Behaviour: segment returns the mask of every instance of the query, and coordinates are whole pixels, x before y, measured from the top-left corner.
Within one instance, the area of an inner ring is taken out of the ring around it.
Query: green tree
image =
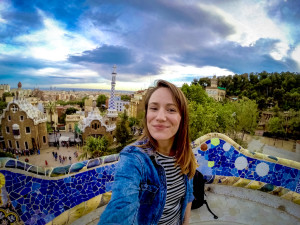
[[[131,96],[129,95],[121,95],[121,100],[124,101],[130,101],[131,100]]]
[[[67,108],[65,114],[67,115],[71,115],[76,113],[77,109],[73,108],[75,107],[69,107],[71,108]]]
[[[242,98],[242,99],[236,102],[234,102],[234,110],[236,119],[235,126],[235,130],[242,133],[242,142],[244,139],[244,134],[247,133],[253,134],[257,126],[258,113],[257,106],[256,102],[245,97]]]
[[[101,107],[102,105],[106,103],[106,101],[107,97],[103,94],[102,94],[100,95],[99,95],[96,101],[97,103],[97,107]]]
[[[281,89],[275,88],[273,92],[274,100],[275,101],[277,102],[278,106],[282,108],[283,106],[283,97],[285,92],[284,89],[280,88]]]
[[[234,131],[236,118],[235,117],[234,110],[234,106],[232,102],[226,102],[228,103],[220,104],[221,103],[216,104],[217,118],[218,128],[218,132],[227,134],[229,135],[233,133]]]
[[[198,82],[200,86],[202,86],[204,88],[211,85],[211,79],[207,77],[203,78],[200,78]],[[195,84],[195,81],[192,83]]]
[[[132,127],[138,125],[139,123],[138,119],[134,117],[129,117],[128,120],[129,124],[128,122],[129,127]]]
[[[194,140],[199,137],[210,132],[231,133],[234,128],[235,117],[232,116],[234,110],[233,103],[229,102],[225,103],[218,102],[211,98],[207,96],[206,92],[200,85],[196,84],[197,85],[191,84],[190,86],[186,84],[182,85],[182,90],[189,102],[189,106],[190,126],[191,139]]]
[[[48,134],[49,133],[53,132],[53,129],[50,123],[48,122],[46,123],[47,129]]]
[[[56,111],[56,103],[54,101],[50,101],[47,106],[47,107],[49,111],[48,111],[50,115],[50,120],[51,126],[53,126],[53,122],[52,117],[53,115]]]
[[[4,109],[7,107],[7,103],[4,101],[0,101],[0,114],[2,114]]]
[[[269,132],[276,136],[280,136],[284,135],[284,133],[283,120],[281,118],[277,117],[273,117],[271,118],[270,118],[268,122],[267,127],[268,132]]]
[[[117,142],[121,144],[123,146],[127,145],[126,144],[130,139],[130,133],[128,123],[128,117],[126,111],[125,109],[125,112],[119,115],[120,118],[117,123],[116,130],[116,136]]]
[[[100,157],[104,155],[108,148],[109,144],[109,142],[105,136],[103,136],[100,138],[96,138],[92,136],[89,136],[86,140],[85,144],[83,148],[83,153],[77,157],[79,158],[77,159],[84,159]]]
[[[4,92],[2,96],[2,100],[5,102],[6,101],[6,97],[10,97],[15,96],[10,92]]]
[[[198,85],[199,84],[193,85],[183,84],[182,88],[181,89],[184,94],[185,94],[186,98],[190,101],[194,101],[194,102],[202,104],[209,101],[209,98],[206,92],[203,88],[202,86]]]
[[[288,122],[288,124],[290,132],[294,137],[294,138],[299,139],[300,133],[300,111],[297,111],[297,112],[293,110],[293,112],[291,109],[291,118]]]
[[[270,78],[266,78],[262,80],[260,80],[260,83],[263,89],[264,87],[266,90],[266,95],[268,98],[269,94],[269,90],[272,84],[272,82]]]
[[[58,105],[62,105],[63,106],[68,105],[68,102],[66,102],[62,100],[57,100],[56,103]],[[49,103],[50,103],[50,102],[49,101]]]
[[[217,132],[218,130],[217,116],[218,116],[216,109],[212,104],[200,104],[192,100],[189,104],[190,125],[190,127],[191,140],[194,140],[203,135],[212,132]]]
[[[78,102],[81,108],[85,107],[84,106],[84,103],[87,98],[88,100],[88,96],[85,96],[82,100]]]
[[[65,124],[66,115],[64,112],[62,115],[58,117],[58,123],[63,124]]]

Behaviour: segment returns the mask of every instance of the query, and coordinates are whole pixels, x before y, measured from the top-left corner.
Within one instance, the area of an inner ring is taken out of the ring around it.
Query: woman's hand
[[[188,225],[189,223],[189,222],[191,211],[192,202],[191,202],[187,204],[184,217],[183,225]]]

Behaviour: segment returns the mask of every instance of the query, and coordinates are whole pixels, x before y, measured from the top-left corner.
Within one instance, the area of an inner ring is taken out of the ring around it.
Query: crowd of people
[[[36,154],[34,153],[40,154],[40,150],[38,149],[39,150],[31,149],[21,149],[23,150],[19,149],[20,150],[16,149],[8,148],[4,148],[3,151],[6,152],[10,153],[17,159],[18,159],[22,156],[27,156],[29,157],[31,155]],[[29,162],[28,158],[26,158],[25,161],[28,162]]]
[[[34,163],[34,162],[36,158],[32,156],[34,155],[40,155],[41,153],[40,149],[22,149],[4,148],[3,151],[9,153],[10,153],[18,160],[23,160],[27,163]],[[73,152],[74,156],[72,156],[68,155],[69,154],[63,151],[52,151],[52,155],[55,161],[58,161],[59,159],[60,164],[65,164],[63,163],[71,164],[72,162],[72,157],[74,157],[73,160],[74,163],[76,160],[74,162],[74,158],[76,159],[78,156],[77,150]],[[52,164],[54,164],[49,161],[49,157],[48,159],[44,159],[46,168],[50,162],[50,167]],[[63,147],[67,148],[71,146],[69,144],[65,144]],[[67,155],[67,156],[64,154],[64,153],[68,154]],[[33,158],[30,160],[31,156]],[[59,150],[59,149],[60,148],[56,149]]]
[[[68,159],[71,164],[72,162],[72,158],[70,155],[69,157],[61,155],[56,152],[52,151],[52,154],[56,162],[58,159],[60,163],[63,164],[64,164]],[[78,156],[78,154],[76,150],[74,153],[74,157],[77,158]],[[45,163],[47,167],[47,163],[45,161]]]
[[[58,158],[61,164],[63,164],[67,161],[68,158],[71,164],[72,162],[72,158],[70,155],[69,158],[66,156],[58,155],[58,153],[53,151],[52,154],[56,162]]]

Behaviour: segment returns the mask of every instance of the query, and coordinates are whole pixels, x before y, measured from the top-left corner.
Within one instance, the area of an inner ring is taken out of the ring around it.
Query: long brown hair
[[[148,106],[150,98],[154,92],[158,89],[163,87],[168,88],[171,92],[178,109],[181,116],[181,119],[179,127],[174,139],[172,150],[176,150],[176,164],[180,166],[182,173],[188,175],[189,178],[192,178],[194,175],[197,167],[197,163],[191,148],[189,130],[189,121],[187,101],[182,91],[171,83],[164,80],[157,80],[154,88],[150,88],[146,94],[145,103],[144,129],[144,133],[141,139],[147,138],[148,142],[140,146],[143,147],[149,146],[156,150],[158,146],[157,141],[152,137],[148,129],[147,124],[147,116]]]

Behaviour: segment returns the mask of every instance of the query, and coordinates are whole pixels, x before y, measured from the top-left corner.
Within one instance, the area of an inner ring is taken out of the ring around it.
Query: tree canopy
[[[65,114],[67,115],[71,115],[76,113],[77,109],[76,109],[73,107],[69,107],[68,109],[67,107]]]
[[[190,119],[190,129],[191,139],[194,140],[199,137],[205,134],[212,132],[217,132],[224,133],[230,136],[234,139],[237,139],[236,133],[241,132],[242,134],[249,133],[253,133],[256,127],[257,120],[258,114],[257,105],[255,101],[244,98],[236,102],[219,102],[209,97],[202,86],[198,84],[193,84],[189,85],[185,84],[182,86],[182,90],[188,100],[189,113]]]
[[[287,110],[291,109],[300,110],[300,73],[284,72],[279,73],[275,72],[271,73],[264,71],[260,73],[247,73],[238,75],[238,74],[227,76],[222,76],[218,77],[218,86],[226,88],[226,96],[238,96],[239,98],[246,97],[257,102],[259,109],[262,110],[266,109],[269,106],[273,106],[277,104],[281,110]],[[206,77],[207,78],[194,79],[193,84],[198,84],[205,88],[205,87],[210,85],[210,79]]]
[[[129,95],[121,95],[121,100],[124,101],[130,101],[131,100],[131,96]]]
[[[119,115],[119,119],[117,123],[116,130],[116,136],[117,142],[121,144],[123,146],[127,145],[126,144],[130,139],[130,135],[128,118],[126,110],[125,109],[124,113],[123,113]]]
[[[97,103],[97,107],[101,107],[102,105],[106,103],[106,101],[107,97],[103,94],[102,94],[98,96],[96,101]]]
[[[100,138],[96,138],[92,136],[89,136],[86,140],[83,149],[83,153],[77,158],[79,159],[83,159],[94,158],[104,156],[106,151],[107,151],[109,144],[109,142],[105,136],[103,136]]]

